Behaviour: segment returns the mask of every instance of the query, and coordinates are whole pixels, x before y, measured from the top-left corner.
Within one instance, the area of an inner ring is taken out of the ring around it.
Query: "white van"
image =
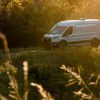
[[[81,19],[79,20],[72,20],[62,21],[56,24],[48,33],[44,35],[43,40],[45,48],[48,49],[55,46],[60,46],[58,47],[65,48],[67,46],[77,46],[90,45],[94,47],[98,47],[100,42],[100,20],[96,19]]]

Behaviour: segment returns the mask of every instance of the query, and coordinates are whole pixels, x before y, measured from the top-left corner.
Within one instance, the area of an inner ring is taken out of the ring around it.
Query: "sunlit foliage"
[[[86,18],[99,18],[100,16],[99,4],[100,1],[98,0],[97,1],[93,0],[81,0],[83,1],[77,0],[0,0],[0,30],[6,34],[8,39],[9,44],[11,47],[18,46],[22,46],[20,47],[27,46],[32,46],[36,45],[41,44],[41,41],[44,34],[56,23],[63,20],[73,19]]]

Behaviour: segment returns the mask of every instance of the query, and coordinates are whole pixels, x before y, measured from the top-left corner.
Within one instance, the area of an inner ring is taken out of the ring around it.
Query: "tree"
[[[41,42],[41,41],[44,34],[49,31],[52,26],[56,23],[63,20],[72,19],[78,19],[81,17],[88,17],[94,16],[95,19],[96,15],[97,17],[99,12],[97,4],[94,2],[93,4],[95,4],[95,9],[93,7],[90,11],[90,6],[87,5],[90,4],[90,1],[82,0],[84,1],[74,0],[0,0],[0,30],[7,35],[7,37],[10,47],[19,46],[23,47],[30,46],[35,46],[42,43]],[[95,14],[93,16],[92,10],[94,10]]]

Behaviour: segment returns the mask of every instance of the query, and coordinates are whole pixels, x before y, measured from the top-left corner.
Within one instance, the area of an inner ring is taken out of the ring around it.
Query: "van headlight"
[[[43,41],[46,42],[51,42],[51,38],[47,37],[44,37]]]

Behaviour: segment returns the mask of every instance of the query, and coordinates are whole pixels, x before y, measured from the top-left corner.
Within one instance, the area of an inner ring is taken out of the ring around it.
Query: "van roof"
[[[74,23],[85,22],[93,23],[100,22],[100,20],[98,19],[82,19],[78,20],[68,20],[59,22],[57,25],[64,26],[66,26],[72,24],[73,26]]]

